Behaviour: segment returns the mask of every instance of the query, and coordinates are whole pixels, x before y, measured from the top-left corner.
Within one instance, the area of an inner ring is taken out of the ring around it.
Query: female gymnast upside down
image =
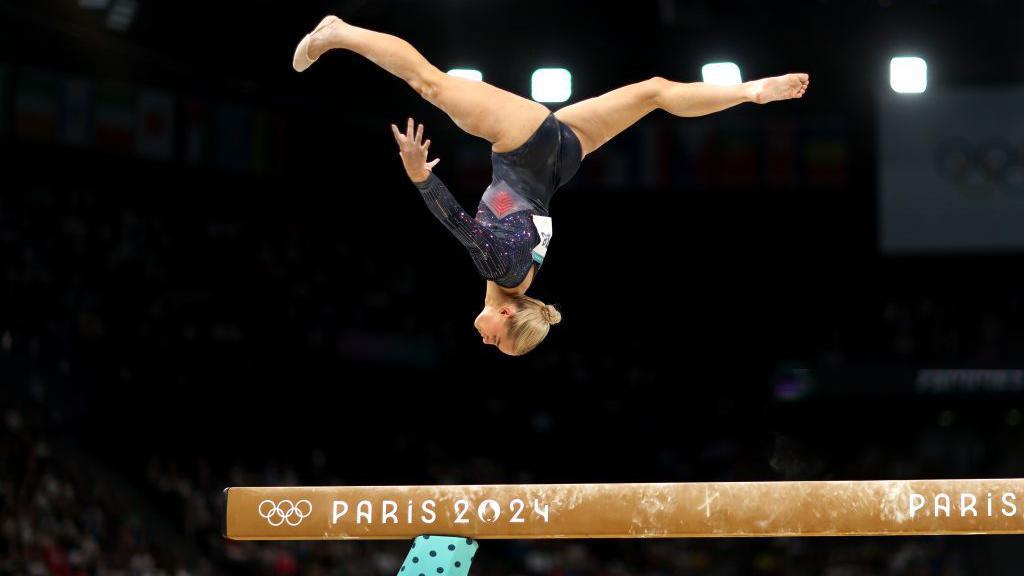
[[[448,115],[460,129],[491,142],[492,182],[483,195],[474,218],[470,217],[431,170],[440,160],[427,161],[430,140],[423,141],[423,125],[416,126],[410,117],[404,134],[391,125],[407,175],[420,191],[429,209],[468,250],[486,285],[484,306],[474,323],[483,340],[509,355],[522,355],[536,347],[561,317],[555,307],[525,295],[542,263],[552,232],[548,208],[553,193],[572,178],[584,157],[657,108],[681,117],[703,116],[747,102],[762,103],[802,97],[809,85],[809,75],[801,73],[772,77],[730,86],[675,82],[656,76],[553,111],[542,105],[486,83],[448,75],[430,63],[414,47],[401,38],[351,25],[336,17],[328,15],[296,48],[292,65],[300,73],[330,49],[346,49],[358,53],[399,78]]]

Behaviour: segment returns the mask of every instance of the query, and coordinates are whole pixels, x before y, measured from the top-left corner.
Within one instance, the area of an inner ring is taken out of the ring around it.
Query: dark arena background
[[[355,0],[328,2],[101,0],[0,0],[0,573],[33,575],[216,574],[391,576],[397,574],[409,542],[259,542],[222,537],[226,486],[482,484],[1002,478],[1024,477],[1024,36],[1024,3],[998,0],[582,1]],[[332,51],[301,75],[290,67],[294,46],[326,13],[407,39],[440,69],[479,69],[487,82],[529,98],[533,70],[556,66],[572,73],[570,104],[652,76],[698,83],[707,63],[733,62],[745,81],[795,71],[812,75],[804,98],[767,105],[745,104],[711,116],[682,119],[658,110],[591,155],[551,205],[556,234],[531,294],[558,306],[564,317],[536,351],[515,359],[484,345],[473,326],[484,288],[466,252],[432,216],[403,171],[389,125],[413,117],[425,124],[439,175],[471,211],[490,182],[489,143],[466,134],[405,84],[352,52]],[[482,541],[472,575],[702,575],[1019,575],[1020,537],[990,536],[521,541]]]

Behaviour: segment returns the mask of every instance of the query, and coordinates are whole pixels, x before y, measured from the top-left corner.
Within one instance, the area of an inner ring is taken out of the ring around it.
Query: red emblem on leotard
[[[495,195],[491,204],[491,206],[498,218],[503,218],[514,208],[515,204],[507,190],[499,190]]]

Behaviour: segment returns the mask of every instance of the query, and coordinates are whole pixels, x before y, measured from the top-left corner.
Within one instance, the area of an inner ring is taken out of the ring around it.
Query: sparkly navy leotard
[[[504,287],[512,288],[521,284],[534,264],[541,266],[551,235],[548,205],[555,191],[567,183],[576,172],[582,160],[582,148],[576,135],[568,126],[550,114],[524,144],[512,151],[501,153],[492,152],[492,182],[484,193],[478,206],[475,219],[470,217],[437,176],[431,173],[427,180],[416,184],[428,208],[468,250],[481,276]]]

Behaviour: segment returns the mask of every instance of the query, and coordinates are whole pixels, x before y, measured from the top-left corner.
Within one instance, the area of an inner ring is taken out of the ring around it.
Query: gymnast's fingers
[[[398,129],[396,125],[391,124],[392,131],[395,139],[399,146],[401,147],[403,143],[401,138],[403,138]]]
[[[423,145],[423,148],[425,152],[428,151],[431,142],[428,138]]]
[[[414,134],[414,122],[411,116],[408,120],[406,136],[409,141],[413,140]]]
[[[415,137],[414,142],[418,144],[420,143],[423,135],[424,126],[421,122],[417,128]]]

